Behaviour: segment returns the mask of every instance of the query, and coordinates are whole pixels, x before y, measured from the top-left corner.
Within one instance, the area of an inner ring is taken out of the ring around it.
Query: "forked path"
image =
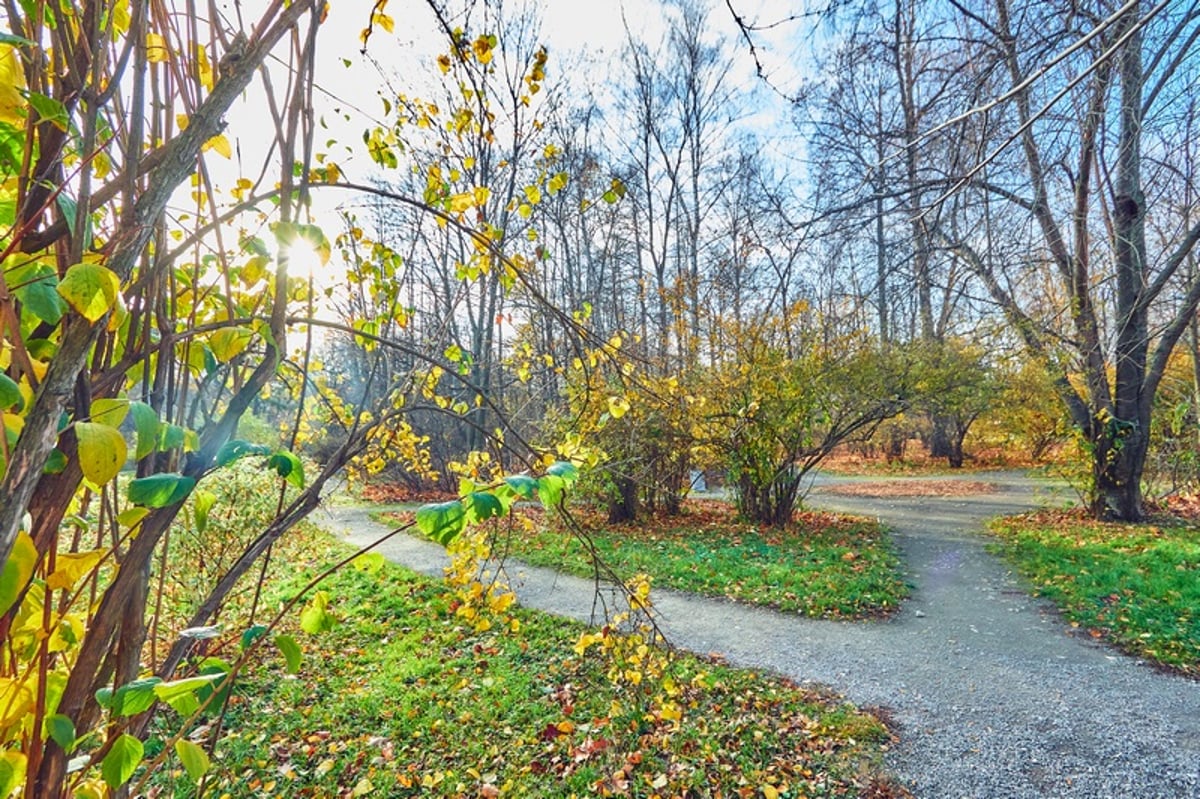
[[[1011,475],[974,477],[997,485],[997,492],[969,496],[880,499],[834,495],[814,490],[809,505],[878,517],[892,529],[916,589],[900,614],[882,623],[817,621],[783,613],[658,589],[654,599],[670,639],[678,645],[700,653],[719,652],[733,664],[773,670],[798,681],[827,684],[860,705],[885,707],[899,724],[900,742],[889,753],[888,764],[920,799],[1082,797],[1090,799],[1200,797],[1200,683],[1162,673],[1073,633],[1047,605],[1032,599],[1004,565],[986,552],[978,532],[985,519],[1036,505],[1035,482]],[[509,577],[524,606],[590,621],[594,599],[593,583],[542,569],[509,565]],[[388,557],[427,573],[439,574],[445,559],[438,547],[399,535],[380,549]],[[357,508],[335,508],[316,517],[357,545],[370,543],[386,529]]]

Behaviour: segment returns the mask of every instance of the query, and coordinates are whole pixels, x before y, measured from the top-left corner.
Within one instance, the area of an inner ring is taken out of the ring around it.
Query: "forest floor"
[[[818,620],[696,595],[655,589],[654,599],[662,627],[673,644],[698,653],[719,653],[734,665],[768,669],[797,681],[829,686],[859,705],[878,709],[899,729],[900,741],[888,754],[888,764],[917,797],[1180,797],[1200,795],[1200,694],[1195,683],[1099,645],[1086,631],[1071,627],[1049,604],[1029,597],[1028,586],[988,550],[981,528],[986,520],[1040,506],[1063,507],[1073,498],[1061,489],[1010,471],[971,475],[909,478],[823,476],[815,480],[805,503],[812,507],[876,517],[890,528],[915,589],[901,611],[885,619],[855,622]],[[589,622],[598,607],[595,582],[510,562],[507,573],[522,605]],[[354,544],[368,544],[388,529],[370,519],[370,508],[333,506],[315,518]],[[398,535],[380,549],[385,556],[420,571],[439,575],[446,561],[440,546]]]

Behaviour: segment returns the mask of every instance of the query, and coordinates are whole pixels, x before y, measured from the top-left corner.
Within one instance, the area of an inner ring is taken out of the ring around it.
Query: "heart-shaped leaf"
[[[462,502],[455,500],[447,502],[426,504],[418,508],[415,515],[416,525],[425,535],[446,546],[464,529],[466,518],[465,509]]]

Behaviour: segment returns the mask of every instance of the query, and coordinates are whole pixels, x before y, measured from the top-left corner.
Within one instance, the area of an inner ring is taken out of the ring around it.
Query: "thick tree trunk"
[[[1147,451],[1148,439],[1144,432],[1136,427],[1118,429],[1114,437],[1105,432],[1105,438],[1093,451],[1093,488],[1090,504],[1090,512],[1095,518],[1127,522],[1139,522],[1145,519],[1141,484]],[[1114,429],[1110,423],[1109,430]]]
[[[1095,497],[1105,517],[1132,522],[1144,519],[1140,484],[1147,452],[1153,392],[1146,392],[1147,357],[1150,337],[1148,311],[1141,295],[1147,284],[1147,258],[1145,234],[1146,201],[1140,183],[1140,152],[1142,89],[1141,36],[1135,30],[1120,54],[1120,137],[1113,207],[1117,295],[1117,329],[1115,367],[1115,418],[1107,420],[1099,430],[1111,447],[1097,448]],[[1135,6],[1123,27],[1133,24],[1138,12]],[[1104,459],[1099,457],[1101,448],[1106,450]]]
[[[931,414],[929,418],[931,427],[928,445],[930,458],[951,458],[953,451],[953,437],[951,433],[951,422],[947,417]]]
[[[947,455],[948,465],[954,469],[961,469],[964,465],[963,438],[956,435],[951,437],[950,444],[950,449]]]
[[[616,490],[616,495],[609,500],[608,507],[608,523],[616,523],[635,521],[637,514],[637,483],[629,476],[613,476],[613,480]]]

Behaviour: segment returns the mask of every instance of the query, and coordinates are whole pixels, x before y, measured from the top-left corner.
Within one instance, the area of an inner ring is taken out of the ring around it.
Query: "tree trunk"
[[[1153,392],[1146,392],[1147,357],[1150,335],[1147,307],[1141,298],[1147,282],[1147,258],[1144,221],[1146,204],[1140,182],[1140,153],[1142,90],[1141,35],[1135,29],[1120,55],[1120,137],[1113,207],[1117,294],[1117,332],[1115,360],[1115,418],[1106,419],[1098,431],[1110,446],[1096,448],[1096,501],[1104,503],[1098,508],[1105,517],[1134,522],[1144,518],[1140,483],[1146,459]],[[1139,12],[1135,6],[1123,27],[1133,24]]]
[[[1148,437],[1141,428],[1108,422],[1101,439],[1093,451],[1093,488],[1090,500],[1090,512],[1095,518],[1127,522],[1139,522],[1145,519],[1141,483],[1147,451]]]
[[[613,524],[634,521],[637,515],[637,483],[629,476],[613,476],[612,479],[616,489],[616,495],[610,498],[608,505],[608,522]]]
[[[953,451],[953,437],[950,431],[951,427],[950,421],[947,417],[931,414],[929,418],[931,428],[928,445],[930,458],[951,458]]]
[[[783,527],[791,522],[800,479],[789,475],[779,479],[766,486],[755,485],[752,480],[745,478],[739,480],[737,492],[737,506],[740,517],[746,521],[771,527]]]

